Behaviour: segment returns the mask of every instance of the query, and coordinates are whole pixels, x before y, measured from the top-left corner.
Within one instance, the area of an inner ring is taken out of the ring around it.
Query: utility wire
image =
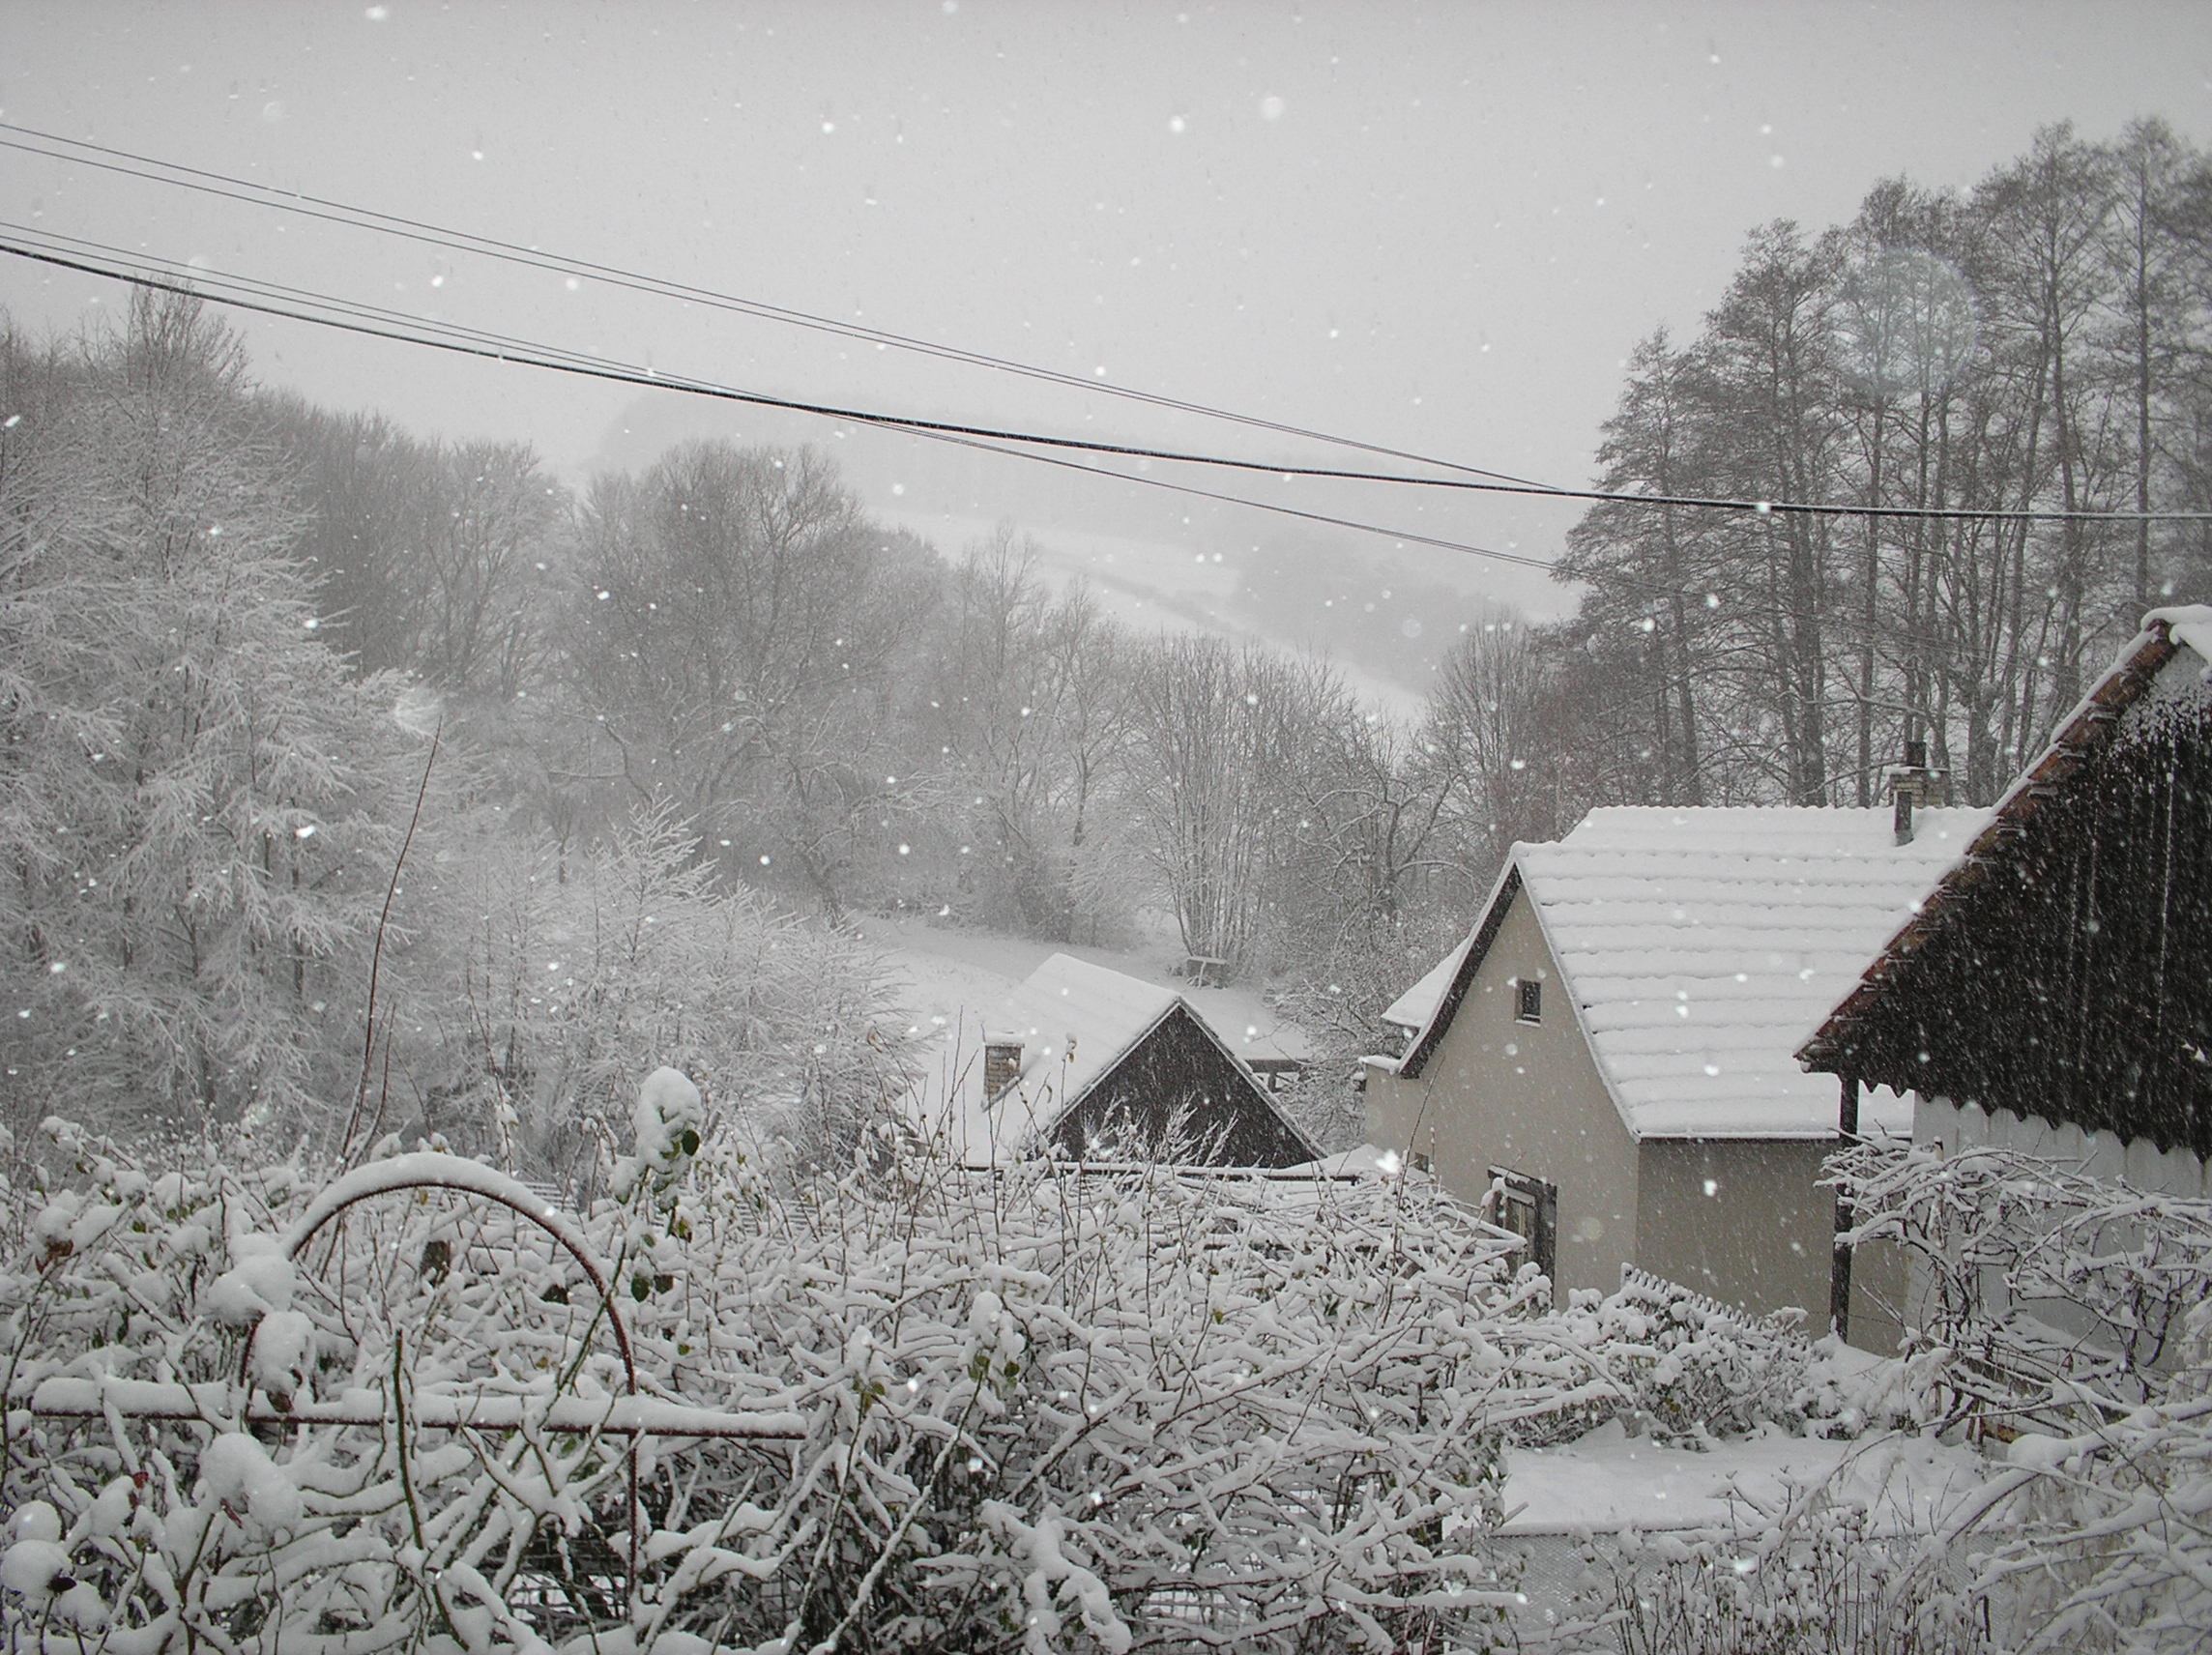
[[[228,276],[75,238],[0,222],[0,230],[95,251],[125,269],[104,268],[63,253],[12,247],[0,241],[0,251],[154,290],[397,342],[482,359],[726,400],[756,402],[835,417],[958,447],[1348,530],[1556,573],[1556,564],[1544,559],[1328,514],[1089,464],[1075,458],[1004,446],[981,436],[924,426],[893,417],[852,414],[768,398],[719,386],[455,325],[425,324],[404,313],[251,278]],[[1714,595],[1696,589],[1678,588],[1615,570],[1612,581],[1653,596],[1690,598],[1710,605]],[[209,293],[207,287],[231,287],[256,294],[282,293],[340,313],[322,316],[249,298]],[[1731,606],[1738,616],[1808,620],[1803,612],[1771,602],[1735,602]],[[1892,634],[1894,641],[1943,650],[1944,640],[1912,634]],[[450,337],[426,339],[405,329],[426,326]],[[173,279],[141,273],[160,266],[184,273]]]
[[[228,199],[552,273],[588,275],[603,283],[905,351],[1339,447],[1551,492],[1548,486],[1526,479],[1108,382],[706,289],[610,265],[565,255],[306,193],[303,193],[0,121],[0,131],[12,131],[90,154],[62,154],[2,137],[0,147]]]
[[[2116,511],[1831,504],[1593,489],[1570,489],[1256,418],[754,302],[410,219],[0,122],[0,130],[139,163],[135,167],[55,152],[3,137],[1,147],[330,221],[557,272],[583,272],[613,285],[686,300],[975,365],[980,365],[1462,473],[1448,478],[1283,464],[907,417],[718,389],[713,392],[737,400],[889,427],[1293,478],[1377,483],[1635,506],[1662,506],[1747,514],[1942,521],[2137,523],[2212,523],[2212,511]],[[180,179],[139,168],[152,167],[188,175]],[[210,179],[227,189],[189,181]],[[658,376],[638,383],[669,384]]]
[[[376,336],[438,349],[440,337],[481,347],[501,360],[523,365],[554,366],[527,360],[534,355],[576,364],[640,374],[648,384],[666,389],[682,389],[683,376],[665,376],[610,359],[467,326],[420,317],[416,314],[266,279],[202,269],[178,260],[0,220],[0,233],[17,235],[33,246],[21,255],[47,260],[114,279],[319,326],[343,327],[333,318],[347,317],[375,325]],[[305,309],[287,309],[250,300],[284,299]],[[141,281],[132,272],[167,274]],[[98,258],[105,264],[87,265],[82,258]]]
[[[1156,488],[1550,571],[1549,561],[1199,488],[1004,446],[991,440],[1004,433],[781,399],[450,325],[435,325],[444,337],[426,337],[387,323],[398,314],[374,306],[316,296],[310,301],[335,308],[338,314],[319,315],[251,295],[304,291],[196,271],[174,278],[146,273],[147,263],[174,265],[174,261],[141,259],[121,250],[0,221],[0,233],[41,237],[95,249],[119,264],[143,268],[107,268],[63,252],[0,241],[0,252],[157,291],[376,338],[480,359],[729,401],[808,413]],[[210,292],[220,287],[241,287],[244,292]]]

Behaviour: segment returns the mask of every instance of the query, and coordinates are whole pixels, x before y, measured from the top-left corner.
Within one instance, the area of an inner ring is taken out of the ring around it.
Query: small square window
[[[1542,983],[1540,979],[1524,977],[1517,980],[1517,1021],[1540,1025],[1542,1018]]]

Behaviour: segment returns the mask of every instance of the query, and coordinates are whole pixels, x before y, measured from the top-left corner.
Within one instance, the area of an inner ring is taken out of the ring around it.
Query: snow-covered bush
[[[626,1142],[630,1102],[639,1075],[665,1062],[695,1078],[723,1120],[739,1119],[756,1143],[776,1146],[796,1164],[842,1164],[904,1078],[887,995],[874,962],[855,941],[777,913],[753,891],[724,885],[666,802],[641,808],[611,844],[577,853],[494,841],[453,901],[474,917],[449,970],[457,986],[427,1013],[438,1047],[423,1062],[432,1077],[425,1123],[452,1141],[578,1190]]]
[[[1383,1179],[1338,1183],[1033,1167],[971,1173],[884,1137],[863,1171],[810,1181],[771,1176],[713,1119],[690,1080],[663,1067],[639,1091],[611,1198],[570,1222],[500,1172],[446,1152],[381,1159],[332,1180],[302,1162],[246,1173],[212,1160],[153,1170],[78,1128],[50,1124],[54,1176],[8,1185],[0,1233],[16,1238],[0,1290],[11,1549],[0,1559],[10,1631],[57,1649],[96,1631],[118,1655],[179,1648],[777,1650],[818,1646],[978,1651],[1376,1648],[1499,1634],[1513,1607],[1493,1551],[1502,1449],[1639,1408],[1661,1430],[1722,1433],[1787,1412],[1789,1338],[1652,1289],[1554,1314],[1541,1276],[1510,1267],[1510,1238],[1450,1201]],[[651,1428],[631,1459],[624,1421]]]
[[[1382,1647],[1421,1621],[1478,1600],[1499,1460],[1488,1415],[1527,1383],[1487,1333],[1516,1303],[1495,1262],[1501,1240],[1454,1205],[1404,1205],[1394,1187],[1183,1178],[1166,1171],[1111,1179],[1039,1169],[970,1175],[928,1160],[900,1160],[890,1182],[821,1185],[809,1201],[768,1205],[709,1179],[678,1213],[714,1265],[677,1282],[689,1323],[727,1330],[713,1360],[808,1396],[826,1469],[801,1481],[814,1548],[806,1571],[730,1604],[721,1637],[757,1644],[796,1618],[809,1640],[856,1626],[882,1643],[942,1648],[1127,1648],[1221,1641],[1255,1650],[1296,1647],[1324,1622]]]
[[[1632,1272],[1619,1291],[1589,1310],[1598,1323],[1592,1342],[1616,1352],[1635,1410],[1634,1424],[1646,1425],[1655,1438],[1693,1441],[1746,1435],[1767,1424],[1801,1426],[1813,1398],[1807,1387],[1812,1352],[1793,1313],[1753,1318],[1671,1282]]]
[[[1943,1154],[1926,1148],[1864,1145],[1833,1160],[1830,1172],[1859,1214],[1855,1236],[1899,1244],[1912,1261],[1914,1286],[1906,1313],[1907,1347],[1932,1384],[1926,1404],[1936,1424],[2029,1425],[2061,1433],[2123,1415],[2136,1407],[2199,1391],[2212,1379],[2205,1300],[2212,1292],[2212,1203],[2134,1190],[2015,1151],[1986,1147]]]
[[[832,1637],[876,1647],[1128,1649],[1210,1638],[1289,1650],[1321,1627],[1372,1648],[1483,1598],[1499,1440],[1489,1416],[1541,1408],[1557,1387],[1517,1369],[1491,1332],[1528,1308],[1496,1264],[1504,1240],[1460,1209],[1378,1183],[1330,1187],[1036,1172],[999,1177],[900,1159],[867,1176],[794,1187],[695,1132],[686,1088],[656,1074],[641,1102],[627,1203],[603,1202],[573,1229],[512,1210],[537,1199],[492,1169],[444,1153],[374,1162],[329,1187],[303,1167],[155,1169],[57,1121],[58,1182],[9,1188],[22,1241],[0,1287],[7,1389],[5,1615],[20,1645],[72,1648],[80,1630],[119,1652],[207,1647],[434,1649],[796,1647]],[[684,1440],[689,1412],[791,1419],[793,1441]],[[660,1408],[638,1457],[635,1586],[626,1443],[593,1423]],[[646,1401],[625,1403],[626,1347]]]
[[[1573,1440],[1616,1418],[1633,1434],[1647,1431],[1658,1440],[1696,1446],[1774,1427],[1799,1431],[1819,1410],[1820,1389],[1810,1380],[1812,1351],[1790,1317],[1749,1318],[1674,1284],[1646,1276],[1633,1276],[1612,1296],[1578,1291],[1564,1310],[1536,1309],[1550,1294],[1545,1279],[1525,1264],[1516,1280],[1520,1309],[1487,1330],[1518,1378],[1516,1395],[1494,1400],[1489,1418],[1510,1442],[1536,1448]]]
[[[1862,1148],[1838,1158],[1832,1169],[1860,1214],[1857,1236],[1890,1239],[1909,1249],[1917,1276],[1906,1326],[1911,1370],[1925,1377],[1924,1408],[1936,1425],[1965,1424],[2010,1444],[2006,1467],[1948,1520],[1943,1549],[1973,1558],[1975,1584],[2011,1647],[2144,1652],[2199,1648],[2212,1616],[2212,1203],[2141,1192],[2005,1149],[1954,1152]]]
[[[1994,1650],[1980,1595],[1959,1560],[1928,1555],[1918,1537],[1890,1530],[1878,1513],[1816,1487],[1765,1508],[1743,1500],[1730,1523],[1708,1528],[1594,1535],[1584,1545],[1581,1574],[1566,1605],[1546,1621],[1518,1616],[1513,1629],[1527,1650],[1598,1651],[1615,1655],[1964,1655]]]
[[[624,1446],[593,1427],[626,1385],[594,1296],[564,1291],[576,1269],[537,1226],[490,1218],[481,1204],[422,1189],[360,1207],[294,1261],[288,1244],[319,1188],[296,1167],[152,1169],[58,1120],[49,1127],[72,1176],[65,1186],[10,1188],[10,1203],[32,1211],[31,1241],[0,1277],[0,1339],[7,1388],[5,1495],[15,1540],[0,1563],[11,1646],[143,1652],[198,1647],[472,1649],[542,1645],[509,1605],[536,1598],[543,1629],[605,1616],[620,1583],[626,1476]],[[488,1169],[435,1154],[428,1181],[523,1190]],[[454,1397],[532,1423],[526,1432],[455,1429]],[[392,1164],[354,1175],[371,1188]]]

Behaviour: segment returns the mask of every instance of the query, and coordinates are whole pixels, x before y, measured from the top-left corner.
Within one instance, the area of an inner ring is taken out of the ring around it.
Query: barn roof
[[[2120,730],[2124,714],[2160,692],[2201,694],[2212,664],[2212,606],[2196,605],[2155,610],[2145,616],[2142,628],[2058,726],[2049,744],[1999,799],[1965,852],[1878,949],[1857,982],[1803,1044],[1798,1055],[1808,1067],[1835,1065],[1856,1024],[1882,1000],[1900,966],[1938,931],[1948,914],[1994,864],[2006,839],[2023,833],[2060,781]],[[2168,670],[2184,649],[2193,654],[2178,672]]]
[[[1911,843],[1896,846],[1888,809],[1613,807],[1594,810],[1562,841],[1516,845],[1487,912],[1471,937],[1393,1008],[1425,994],[1440,972],[1444,975],[1399,1070],[1416,1076],[1456,1012],[1511,901],[1525,890],[1564,980],[1564,994],[1623,1120],[1637,1138],[1808,1138],[1833,1135],[1838,1113],[1834,1082],[1803,1073],[1793,1054],[1827,1007],[1985,824],[1986,811],[1921,810]],[[1868,1100],[1863,1118],[1895,1128],[1908,1122],[1903,1100],[1884,1094]]]
[[[950,1017],[935,1037],[935,1060],[909,1097],[909,1115],[965,1165],[1021,1158],[1126,1057],[1179,1007],[1190,1013],[1194,1026],[1250,1079],[1244,1063],[1209,1023],[1173,990],[1062,953],[1053,954],[998,1005]],[[1017,1083],[994,1097],[984,1093],[984,1046],[1002,1035],[1023,1046]],[[1256,1100],[1270,1111],[1277,1108],[1264,1086],[1251,1081]]]

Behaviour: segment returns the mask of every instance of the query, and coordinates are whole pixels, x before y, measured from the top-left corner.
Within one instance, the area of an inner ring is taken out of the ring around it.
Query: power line
[[[61,252],[0,242],[0,252],[149,289],[371,337],[479,359],[694,395],[823,416],[1115,479],[1527,566],[1549,572],[1554,566],[1547,560],[1304,510],[1005,447],[992,440],[1006,434],[771,397],[451,325],[429,324],[449,337],[422,337],[386,322],[399,313],[318,295],[307,298],[340,313],[318,315],[258,298],[206,291],[210,287],[243,287],[249,293],[304,294],[306,290],[195,271],[174,279],[131,269],[104,268]],[[0,221],[0,230],[92,247],[122,264],[175,266],[174,261],[141,259],[123,250]]]
[[[0,137],[1,147],[264,207],[275,207],[351,227],[477,253],[551,272],[583,272],[611,285],[689,301],[916,352],[1459,472],[1450,478],[1292,465],[916,418],[714,388],[713,393],[737,400],[881,426],[1299,479],[1362,482],[1636,506],[1661,506],[1761,516],[1789,515],[1898,520],[2139,524],[2212,522],[2212,511],[2095,511],[2026,508],[1858,505],[1564,488],[1173,398],[751,301],[391,215],[1,122],[0,130],[139,163],[131,167]],[[411,315],[407,323],[449,333],[456,330]],[[137,168],[154,167],[188,176],[176,178]],[[400,313],[363,306],[385,317]],[[637,383],[670,384],[658,376]]]
[[[103,268],[65,254],[0,244],[0,251],[154,290],[368,336],[476,358],[680,392],[825,415],[950,445],[1149,487],[1555,573],[1557,565],[1548,560],[1192,486],[1188,484],[1089,465],[1073,458],[1002,446],[981,435],[883,416],[853,414],[768,397],[456,325],[427,324],[400,312],[248,277],[228,276],[75,238],[0,222],[0,230],[95,250],[118,265],[145,268],[163,267],[184,273],[174,280],[127,269]],[[1653,596],[1694,598],[1709,604],[1714,595],[1614,571],[1613,581]],[[240,288],[255,294],[280,293],[340,313],[326,317],[246,297],[207,293],[209,286]],[[1738,602],[1734,606],[1739,616],[1806,619],[1803,612],[1771,602]],[[1893,633],[1897,641],[1943,649],[1943,640]],[[406,328],[427,327],[450,337],[425,338]]]
[[[1266,502],[1136,474],[1107,470],[1057,455],[1033,454],[982,440],[938,433],[917,433],[955,446],[1075,471],[1086,475],[1157,488],[1185,496],[1239,506],[1306,521],[1384,537],[1396,540],[1472,555],[1553,573],[1555,563],[1534,556],[1499,551],[1469,542],[1453,540]]]
[[[0,121],[0,131],[12,131],[90,154],[62,154],[2,137],[0,147],[227,199],[558,274],[585,274],[609,285],[687,302],[857,340],[1322,443],[1551,492],[1548,486],[1523,478],[1070,373],[686,284],[607,264],[556,253],[324,197],[299,192]]]

